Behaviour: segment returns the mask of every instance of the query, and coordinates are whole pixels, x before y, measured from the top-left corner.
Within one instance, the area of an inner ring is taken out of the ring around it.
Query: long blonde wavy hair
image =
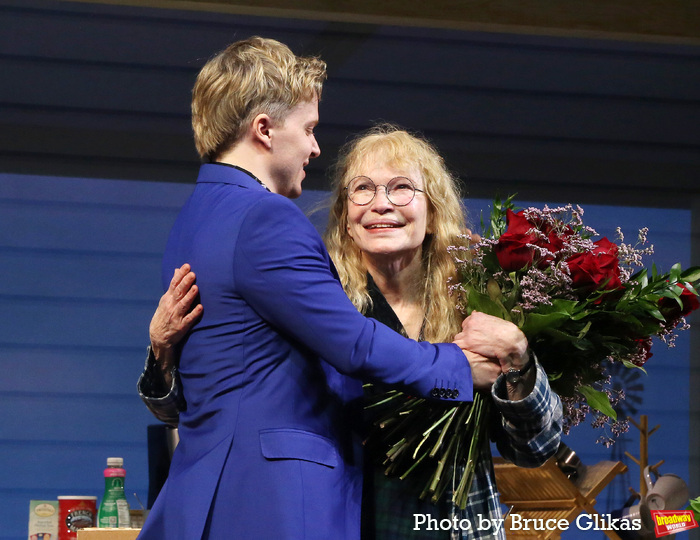
[[[328,225],[324,239],[329,252],[336,266],[345,292],[356,307],[364,314],[372,304],[367,289],[367,270],[362,261],[361,251],[347,232],[348,202],[345,188],[354,177],[360,175],[370,165],[383,165],[400,169],[417,169],[422,176],[428,204],[428,230],[422,248],[423,279],[419,283],[426,322],[422,336],[428,341],[437,342],[451,341],[460,328],[462,318],[456,308],[454,299],[448,292],[448,280],[456,275],[454,260],[447,247],[454,245],[462,245],[466,242],[460,235],[464,232],[465,214],[455,177],[448,171],[444,161],[433,146],[423,137],[408,132],[392,124],[380,124],[357,136],[342,147],[333,172],[333,194]]]

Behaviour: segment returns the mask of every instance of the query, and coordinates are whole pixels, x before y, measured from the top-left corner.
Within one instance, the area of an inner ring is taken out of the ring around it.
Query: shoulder
[[[257,192],[251,202],[250,209],[250,213],[265,213],[269,212],[282,213],[286,215],[295,216],[306,219],[305,215],[297,205],[291,200],[281,195],[267,192]]]
[[[243,251],[248,257],[256,259],[267,259],[283,256],[291,261],[292,255],[328,259],[327,251],[319,233],[301,210],[291,201],[279,195],[267,193],[250,201],[241,215],[240,228],[238,232],[238,249]]]
[[[276,234],[283,236],[303,234],[320,238],[319,234],[302,210],[293,202],[285,197],[275,194],[265,193],[252,199],[245,212],[244,226],[251,227],[263,226],[267,229],[274,230]]]

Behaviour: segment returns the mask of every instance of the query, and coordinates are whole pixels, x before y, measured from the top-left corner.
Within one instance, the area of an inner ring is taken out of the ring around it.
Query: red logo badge
[[[655,533],[657,538],[698,527],[698,523],[695,519],[694,514],[692,510],[680,510],[672,511],[652,510],[651,514],[655,529]]]

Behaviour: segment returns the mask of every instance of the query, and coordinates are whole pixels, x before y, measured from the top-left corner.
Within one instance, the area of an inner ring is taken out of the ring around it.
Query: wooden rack
[[[625,455],[638,465],[640,470],[639,475],[639,492],[635,492],[631,487],[630,491],[635,495],[642,500],[647,496],[647,487],[644,475],[645,468],[649,465],[648,460],[648,443],[649,437],[659,429],[661,425],[657,425],[649,431],[648,426],[648,419],[647,415],[641,415],[639,423],[629,416],[628,419],[640,432],[640,452],[638,459],[625,450]],[[664,463],[664,459],[649,467],[649,469],[655,473],[658,473],[658,468]]]
[[[616,476],[627,471],[627,466],[621,462],[603,461],[592,466],[581,466],[579,473],[574,480],[570,480],[560,469],[555,458],[551,458],[542,467],[532,469],[518,467],[499,458],[494,458],[494,466],[496,479],[502,502],[511,509],[506,519],[505,526],[508,540],[558,540],[561,535],[561,530],[557,528],[553,530],[513,530],[512,514],[517,514],[526,519],[565,519],[570,525],[583,510],[592,516],[599,514],[594,507],[596,497],[612,480]],[[606,536],[612,540],[621,540],[614,531],[605,531]]]

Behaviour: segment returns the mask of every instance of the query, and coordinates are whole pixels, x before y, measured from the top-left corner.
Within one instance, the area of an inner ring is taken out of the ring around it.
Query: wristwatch
[[[527,364],[523,368],[519,370],[511,368],[505,373],[506,380],[509,384],[514,385],[518,383],[521,379],[534,365],[536,361],[536,357],[532,351],[529,351],[529,355],[530,357]]]

